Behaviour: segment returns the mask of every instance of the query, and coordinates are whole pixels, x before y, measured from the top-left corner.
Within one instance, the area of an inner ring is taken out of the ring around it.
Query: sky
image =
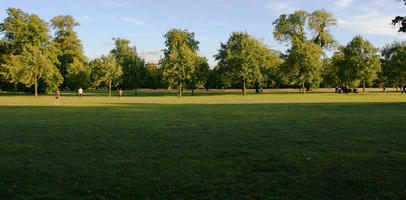
[[[3,21],[7,17],[6,8],[19,8],[28,13],[37,15],[45,21],[49,21],[54,17],[60,15],[71,15],[82,25],[75,29],[84,47],[85,54],[90,60],[108,53],[114,46],[112,38],[117,37],[130,40],[132,46],[136,46],[138,54],[148,61],[157,63],[161,56],[161,50],[165,48],[163,34],[173,28],[186,29],[195,33],[197,39],[200,43],[199,55],[207,57],[211,68],[217,64],[213,57],[217,53],[221,42],[225,43],[233,31],[246,31],[251,35],[261,40],[272,49],[286,51],[287,44],[277,42],[273,37],[273,27],[272,22],[278,18],[280,14],[288,14],[298,10],[305,10],[312,13],[314,10],[325,9],[338,19],[338,26],[331,28],[331,32],[339,43],[345,45],[356,35],[360,35],[367,39],[377,47],[381,47],[396,40],[406,40],[406,33],[400,33],[389,23],[397,15],[406,16],[406,6],[398,0],[203,0],[93,0],[0,0],[0,20]]]

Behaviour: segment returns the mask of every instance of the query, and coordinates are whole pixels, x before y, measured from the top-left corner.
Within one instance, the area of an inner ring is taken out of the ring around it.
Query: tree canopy
[[[29,45],[25,45],[21,53],[17,55],[11,55],[6,62],[6,64],[3,64],[1,73],[12,83],[21,83],[29,87],[34,86],[35,90],[35,96],[39,95],[38,94],[38,82],[42,79],[50,86],[54,89],[61,83],[63,79],[56,67],[55,67],[51,61],[38,47]]]
[[[322,66],[321,57],[323,54],[322,48],[313,43],[305,41],[304,42],[299,39],[294,38],[292,46],[288,51],[288,56],[283,66],[283,70],[291,83],[301,86],[303,92],[307,91],[305,87],[307,84],[308,88],[313,86],[317,86],[321,82],[321,78]]]
[[[273,62],[275,62],[272,58],[271,50],[266,47],[262,42],[252,37],[246,32],[233,32],[225,45],[222,42],[219,51],[215,56],[219,66],[225,77],[233,82],[240,82],[244,97],[246,94],[246,88],[247,84],[262,84],[264,81],[264,76],[261,72],[261,70],[271,67]]]
[[[303,42],[310,41],[316,44],[322,48],[330,49],[336,46],[336,42],[330,32],[330,28],[337,25],[337,19],[330,13],[323,9],[321,10],[317,10],[312,13],[309,13],[303,10],[300,10],[290,14],[284,14],[280,15],[278,19],[273,22],[274,28],[274,38],[278,41],[292,44],[294,38],[295,38]],[[310,36],[311,38],[310,40],[306,39]]]
[[[387,45],[382,49],[383,65],[382,64],[383,71],[383,75],[385,78],[384,82],[385,82],[390,85],[393,85],[398,86],[403,85],[406,81],[406,41],[396,41],[392,43]]]
[[[93,78],[95,82],[94,81],[94,86],[97,86],[96,87],[102,83],[103,83],[108,86],[109,94],[110,97],[111,95],[111,91],[112,85],[117,85],[118,81],[122,74],[122,67],[118,64],[114,55],[110,54],[106,56],[103,55],[100,60],[98,59],[94,60],[92,66],[93,64],[93,68],[92,68],[94,76]]]
[[[355,36],[346,46],[341,49],[344,55],[344,64],[340,67],[341,75],[342,79],[346,81],[348,85],[352,86],[358,81],[362,82],[363,88],[364,93],[366,83],[370,83],[377,78],[377,74],[381,69],[381,64],[379,55],[377,55],[378,49],[374,47],[369,41],[364,39],[360,36]]]
[[[143,76],[145,76],[147,72],[145,65],[145,61],[137,55],[137,51],[135,46],[133,47],[130,46],[130,41],[125,39],[119,38],[113,38],[115,45],[114,49],[110,51],[115,57],[117,62],[122,68],[123,73],[119,81],[120,87],[124,89],[138,89],[142,85],[143,81]]]
[[[198,59],[197,52],[199,49],[198,45],[199,43],[195,38],[195,34],[192,32],[188,32],[188,30],[172,29],[167,32],[164,36],[166,49],[163,50],[165,56],[162,61],[163,71],[163,76],[168,82],[172,86],[177,87],[179,92],[179,96],[182,96],[182,90],[188,83],[192,78],[192,77],[195,72],[197,64],[196,59]]]
[[[72,89],[77,89],[80,87],[87,87],[89,84],[89,70],[85,63],[85,57],[83,53],[83,47],[74,30],[75,27],[80,25],[72,16],[68,15],[60,15],[51,19],[51,26],[55,31],[55,37],[52,41],[56,54],[58,61],[56,64],[62,75],[65,79],[63,85],[65,87]]]

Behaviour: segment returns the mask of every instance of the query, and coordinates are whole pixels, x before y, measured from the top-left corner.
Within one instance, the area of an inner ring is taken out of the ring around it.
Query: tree
[[[382,63],[382,67],[383,77],[387,80],[385,81],[387,84],[391,84],[397,86],[397,87],[403,85],[406,81],[406,41],[398,42],[400,41],[396,41],[392,43],[385,46],[381,51],[383,59]]]
[[[196,62],[195,65],[196,67],[193,74],[192,73],[191,78],[189,84],[189,85],[192,90],[192,94],[194,97],[194,89],[197,88],[204,89],[207,82],[209,70],[209,66],[205,57],[201,57],[197,56],[195,62]]]
[[[9,8],[7,10],[8,17],[4,19],[3,23],[0,24],[0,35],[4,35],[1,41],[1,62],[4,64],[8,63],[7,67],[18,66],[10,63],[19,59],[21,59],[14,56],[21,55],[25,50],[25,54],[31,54],[38,49],[43,56],[52,63],[56,63],[55,48],[51,45],[48,26],[48,23],[42,20],[36,15],[26,13],[19,9]],[[18,77],[13,77],[17,74],[6,74],[8,73],[12,73],[20,69],[12,69],[8,68],[6,69],[2,69],[2,79],[13,83],[17,89]],[[56,72],[46,76],[47,80],[44,84],[45,88],[54,88],[58,86],[60,78],[56,69]],[[55,74],[55,82],[51,82],[48,78],[54,76]],[[41,84],[42,79],[38,80]],[[27,86],[31,84],[23,84]],[[10,58],[14,55],[13,59]]]
[[[3,23],[0,24],[0,33],[4,35],[3,39],[6,50],[8,55],[17,55],[21,53],[24,49],[26,45],[29,45],[40,48],[42,50],[49,47],[50,41],[48,25],[45,21],[41,20],[38,16],[34,14],[30,15],[26,13],[19,9],[12,8],[8,8],[7,11],[8,17],[4,19]]]
[[[115,48],[111,52],[115,57],[118,64],[122,66],[123,73],[120,79],[120,87],[127,89],[135,89],[135,93],[137,93],[137,89],[140,88],[143,83],[146,75],[147,71],[145,68],[145,61],[137,55],[136,51],[136,47],[129,47],[130,42],[131,41],[119,38],[112,38],[115,42]]]
[[[344,55],[345,63],[340,69],[341,73],[341,77],[349,83],[353,83],[357,81],[361,81],[363,88],[363,92],[365,92],[366,83],[370,83],[377,78],[377,74],[381,69],[381,64],[379,55],[377,55],[378,49],[373,47],[373,46],[368,40],[364,40],[361,36],[355,36],[346,46],[341,49]]]
[[[162,81],[163,77],[162,76],[162,71],[158,67],[157,65],[152,63],[148,63],[145,67],[148,73],[146,81],[146,85],[150,86],[149,87],[149,88],[154,89],[162,88],[164,87]]]
[[[214,56],[218,63],[220,68],[219,70],[222,74],[223,82],[239,82],[242,87],[243,95],[246,96],[246,89],[247,85],[263,84],[265,78],[261,72],[261,69],[269,67],[271,59],[271,51],[262,42],[255,39],[246,32],[233,32],[225,45],[222,42],[218,53]]]
[[[310,14],[303,10],[300,10],[288,15],[283,13],[278,19],[273,22],[274,28],[274,36],[276,40],[280,42],[284,42],[292,44],[294,38],[298,39],[303,42],[307,41],[312,42],[325,49],[331,49],[336,46],[336,42],[331,34],[329,29],[333,26],[337,26],[337,19],[332,16],[333,15],[323,9],[321,10],[317,10]],[[311,40],[307,40],[307,35],[311,35]],[[307,29],[310,32],[306,32]]]
[[[398,17],[394,17],[396,18],[392,20],[392,24],[395,26],[398,25],[400,26],[398,32],[406,32],[406,17],[404,16],[396,16]],[[406,4],[406,0],[401,0],[405,2],[405,6]]]
[[[274,33],[273,33],[276,40],[282,42],[291,42],[293,38],[297,38],[303,42],[306,41],[306,35],[305,30],[306,22],[308,18],[309,14],[305,11],[304,10],[300,10],[288,15],[286,14],[279,15],[281,16],[273,22],[274,28]]]
[[[296,84],[301,86],[303,93],[306,91],[305,86],[309,88],[313,86],[317,86],[321,82],[321,78],[322,66],[321,57],[323,54],[322,48],[313,43],[309,42],[303,42],[299,39],[294,38],[292,46],[288,51],[288,56],[283,66],[283,70],[289,79],[291,83]]]
[[[86,87],[90,85],[90,70],[85,63],[82,62],[75,58],[74,58],[73,62],[68,64],[65,79],[66,79],[65,84],[70,88],[77,88]]]
[[[108,86],[109,92],[109,97],[111,97],[111,91],[112,85],[117,84],[119,79],[122,74],[122,68],[116,61],[115,57],[111,54],[107,56],[102,55],[101,60],[96,59],[96,60],[92,62],[92,76],[94,81],[95,79],[94,86],[98,87],[101,83],[103,83]]]
[[[339,68],[345,64],[344,60],[344,56],[342,52],[338,51],[339,52],[335,52],[333,56],[329,59],[324,59],[323,62],[323,68],[322,74],[323,84],[324,86],[335,87],[341,85],[342,82],[339,76]]]
[[[52,42],[56,50],[57,60],[58,58],[57,66],[61,73],[64,78],[64,82],[63,85],[67,87],[72,89],[76,89],[80,87],[84,87],[88,86],[89,75],[87,67],[84,63],[85,63],[85,58],[83,54],[83,47],[74,30],[75,27],[81,25],[75,21],[73,17],[69,15],[60,15],[51,19],[51,25],[55,32],[55,37]]]
[[[57,87],[63,80],[63,79],[56,67],[54,66],[49,58],[41,52],[41,50],[37,47],[29,45],[26,45],[20,55],[11,55],[5,64],[2,65],[2,75],[9,79],[13,83],[21,83],[29,87],[34,86],[35,96],[39,95],[38,94],[38,82],[42,79],[49,84]]]
[[[182,95],[183,87],[191,80],[196,68],[196,64],[197,52],[199,49],[198,45],[199,43],[195,38],[195,34],[186,30],[172,29],[165,34],[164,37],[166,39],[165,43],[166,49],[164,49],[164,58],[161,62],[163,69],[163,76],[166,81],[172,86],[177,87],[179,97],[183,96]]]
[[[331,49],[335,47],[337,42],[334,39],[331,33],[330,32],[329,28],[333,26],[337,26],[337,19],[332,16],[333,15],[323,9],[321,10],[317,10],[312,13],[309,17],[308,24],[309,24],[309,28],[312,33],[313,36],[312,41],[316,44],[320,46],[322,48]]]

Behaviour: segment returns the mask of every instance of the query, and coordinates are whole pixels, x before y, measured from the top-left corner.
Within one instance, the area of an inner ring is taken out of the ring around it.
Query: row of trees
[[[240,88],[246,95],[246,88],[258,88],[285,87],[298,87],[304,92],[312,88],[341,86],[354,87],[362,85],[365,92],[365,87],[384,83],[389,86],[399,86],[406,82],[406,43],[397,41],[384,47],[381,51],[360,36],[356,36],[345,46],[339,45],[330,32],[330,28],[337,25],[337,19],[325,10],[318,10],[311,13],[302,10],[289,14],[284,14],[274,21],[274,39],[289,46],[287,52],[281,52],[271,49],[261,41],[245,32],[233,32],[225,43],[221,43],[218,53],[214,57],[219,63],[214,69],[210,69],[206,58],[199,56],[199,44],[194,33],[187,30],[175,29],[170,30],[164,35],[165,41],[164,57],[158,65],[149,63],[139,57],[135,46],[130,46],[130,41],[119,38],[113,38],[115,45],[109,54],[89,61],[84,55],[82,44],[73,28],[80,25],[73,17],[61,15],[54,18],[48,23],[40,19],[37,15],[25,13],[19,9],[9,8],[7,12],[8,16],[0,25],[0,31],[3,37],[0,41],[0,85],[2,89],[13,90],[33,90],[36,96],[38,92],[52,91],[59,87],[75,90],[80,87],[108,88],[110,95],[112,87],[138,91],[137,88],[177,88],[181,97],[183,89],[191,89],[193,93],[195,88],[221,88],[225,87]],[[331,58],[327,58],[325,50],[337,50]]]

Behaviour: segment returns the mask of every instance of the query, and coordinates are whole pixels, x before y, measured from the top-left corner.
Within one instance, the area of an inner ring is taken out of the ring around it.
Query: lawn
[[[74,96],[62,97],[60,106],[54,106],[54,96],[45,96],[36,98],[29,96],[0,96],[0,199],[406,199],[406,95],[396,94],[269,94],[248,96],[230,95],[187,97],[115,97],[85,96],[80,98]]]

